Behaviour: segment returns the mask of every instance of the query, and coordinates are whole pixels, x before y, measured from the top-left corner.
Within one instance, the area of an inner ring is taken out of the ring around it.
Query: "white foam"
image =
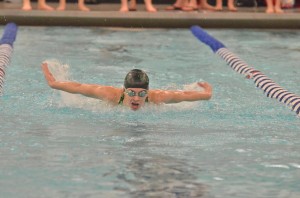
[[[199,86],[197,82],[189,84],[183,86],[183,90],[190,90],[188,91],[192,90],[203,91],[205,90],[203,88]]]
[[[55,59],[53,59],[44,61],[45,62],[48,64],[48,67],[51,72],[55,78],[56,80],[61,81],[68,81],[70,80],[69,65],[65,64],[63,64],[59,61]]]
[[[287,165],[275,164],[266,164],[265,167],[276,168],[281,168],[288,169],[291,168]]]
[[[288,164],[295,168],[299,168],[300,170],[300,164],[294,163],[292,163]]]
[[[106,102],[102,101],[98,99],[91,98],[76,94],[71,94],[63,91],[59,91],[55,90],[55,93],[57,93],[60,95],[59,99],[54,100],[54,104],[60,107],[72,107],[84,109],[94,111],[107,111],[111,109],[110,105]],[[71,79],[71,75],[69,71],[70,67],[66,64],[63,64],[59,61],[54,59],[52,60],[48,60],[44,61],[48,64],[48,67],[51,72],[56,80],[63,81],[70,81]]]

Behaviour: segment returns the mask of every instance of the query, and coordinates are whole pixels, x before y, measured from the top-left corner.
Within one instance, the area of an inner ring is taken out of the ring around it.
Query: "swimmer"
[[[80,94],[85,96],[107,101],[114,105],[122,105],[126,106],[135,111],[143,107],[147,102],[155,104],[172,103],[177,103],[187,101],[209,100],[212,95],[212,88],[209,83],[203,82],[199,82],[196,84],[204,89],[200,91],[192,90],[194,91],[170,90],[149,90],[149,79],[147,75],[144,71],[138,69],[134,69],[129,72],[126,76],[124,82],[124,88],[119,88],[111,86],[106,86],[94,84],[83,84],[76,82],[69,82],[57,81],[49,70],[47,63],[43,63],[42,68],[45,78],[48,84],[51,88],[63,91],[74,94]]]

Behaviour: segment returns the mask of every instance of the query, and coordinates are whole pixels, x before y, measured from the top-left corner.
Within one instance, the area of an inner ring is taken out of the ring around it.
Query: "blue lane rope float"
[[[196,38],[210,47],[213,51],[215,53],[222,57],[232,69],[248,78],[253,80],[256,86],[257,87],[263,90],[267,97],[274,98],[290,107],[294,111],[295,111],[298,116],[300,116],[300,97],[295,94],[288,91],[284,89],[277,84],[261,72],[249,66],[243,61],[238,57],[227,49],[224,44],[214,38],[206,32],[199,26],[192,26],[191,31]]]
[[[9,64],[11,59],[13,48],[13,44],[16,38],[17,32],[17,25],[13,23],[9,23],[5,26],[4,31],[4,32],[1,39],[0,40],[0,96],[3,95],[3,89],[5,76],[5,72],[6,68]]]

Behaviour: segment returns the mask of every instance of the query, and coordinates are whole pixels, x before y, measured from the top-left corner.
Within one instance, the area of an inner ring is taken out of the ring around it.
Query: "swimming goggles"
[[[143,90],[139,92],[138,93],[132,90],[130,90],[126,89],[125,92],[128,96],[133,97],[137,95],[140,97],[145,97],[146,96],[148,92],[145,90]]]

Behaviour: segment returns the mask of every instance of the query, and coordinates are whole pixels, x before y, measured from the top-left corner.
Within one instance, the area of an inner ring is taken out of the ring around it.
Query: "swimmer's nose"
[[[140,100],[139,99],[139,95],[138,97],[137,95],[132,98],[136,101]]]

